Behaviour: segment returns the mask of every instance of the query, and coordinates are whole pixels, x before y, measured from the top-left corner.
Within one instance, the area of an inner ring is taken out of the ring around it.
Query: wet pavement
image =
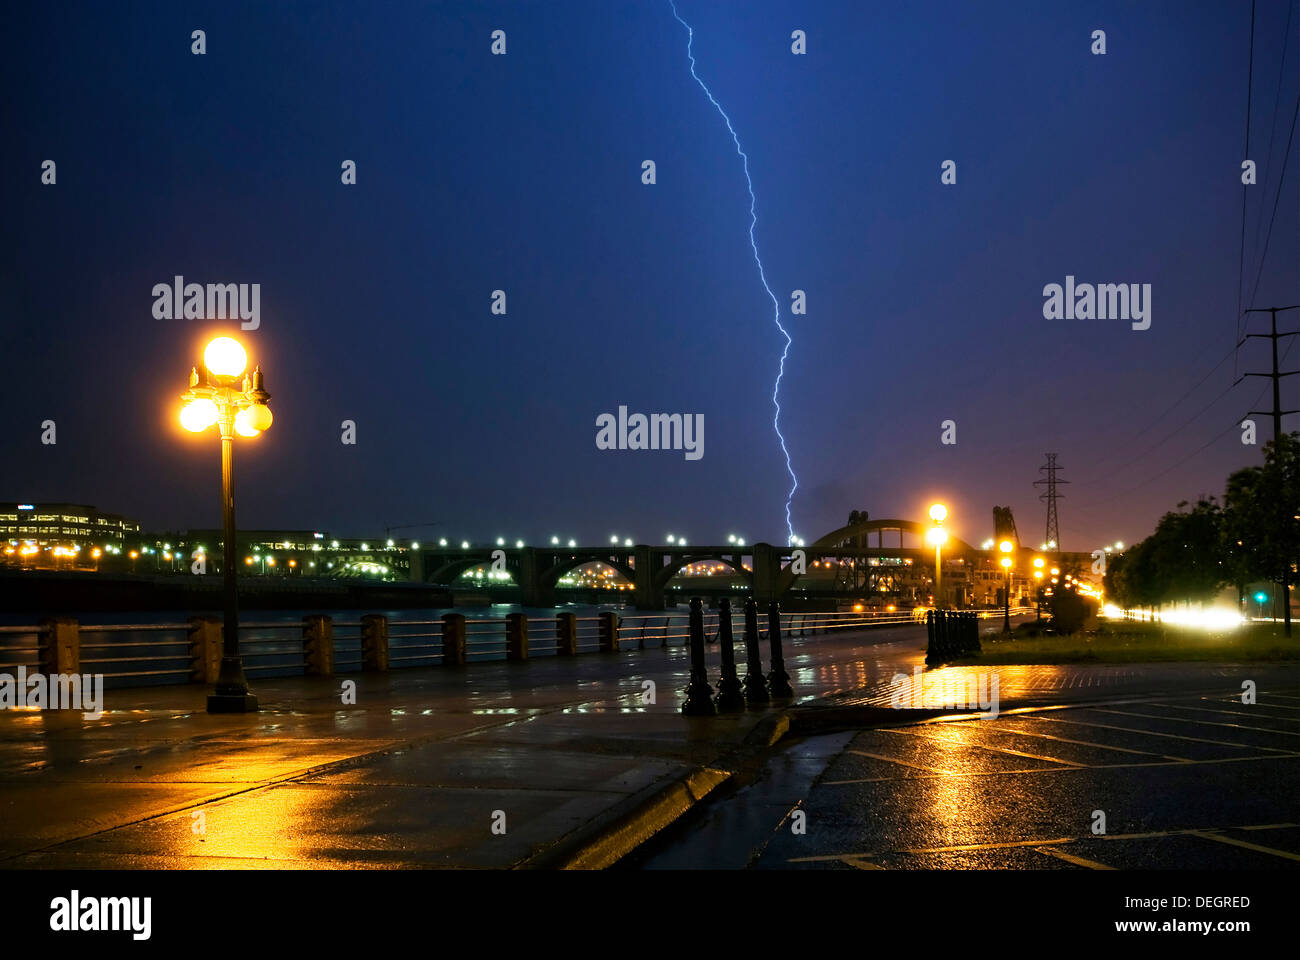
[[[604,862],[579,853],[618,829],[628,844],[641,838],[625,824],[651,809],[650,831],[670,821],[728,778],[760,766],[754,753],[780,734],[787,716],[831,716],[817,711],[889,704],[893,675],[910,672],[923,658],[924,629],[908,626],[787,641],[787,668],[799,696],[795,708],[689,721],[678,714],[689,663],[681,648],[316,678],[288,678],[255,684],[264,709],[254,716],[207,715],[200,686],[110,690],[103,718],[87,721],[78,714],[0,711],[0,866],[7,868],[501,867]],[[1000,833],[1045,844],[1067,835],[1046,812],[1025,816],[1053,768],[1090,771],[1101,794],[1118,771],[1083,766],[1104,739],[1127,734],[1005,714],[997,721],[925,727],[926,734],[870,731],[851,737],[856,753],[802,744],[805,787],[793,786],[754,822],[781,818],[795,802],[809,803],[810,829],[794,846],[765,845],[758,866],[843,864],[841,853],[870,853],[884,866],[883,852],[988,842]],[[1297,669],[1164,664],[1110,668],[999,667],[1003,710],[1029,703],[1227,689],[1274,669],[1294,688]],[[1242,749],[1177,739],[1151,749],[1149,738],[1118,744],[1106,759],[1166,763],[1160,790],[1196,790],[1197,776],[1265,777],[1292,764],[1293,736],[1199,726],[1206,740],[1260,737],[1257,761],[1186,766],[1209,757],[1194,751]],[[952,832],[930,813],[951,784],[952,750],[983,758],[948,803],[974,816],[978,827]],[[1061,824],[1072,822],[1092,794],[1062,780],[1053,805]],[[1111,821],[1112,832],[1137,830],[1121,789]],[[1263,811],[1242,809],[1245,820],[1194,820],[1196,828],[1260,821]],[[722,865],[723,853],[695,852],[693,866]],[[875,833],[863,833],[855,811],[871,810]],[[1047,755],[1048,749],[1076,751],[1053,762],[1020,754]],[[718,648],[709,647],[710,677],[717,677]],[[343,686],[355,682],[355,703],[343,703]],[[945,743],[964,736],[986,738],[988,744]],[[1089,747],[1029,735],[1055,733]],[[936,853],[937,863],[974,853]],[[1124,723],[1182,723],[1126,717]],[[963,676],[963,668],[926,674]]]
[[[691,867],[702,850],[716,867],[775,869],[1296,869],[1300,862],[1300,696],[1292,669],[1255,667],[1261,679],[1257,704],[1245,705],[1237,693],[1150,698],[1084,707],[1032,710],[990,719],[925,723],[813,737],[787,747],[772,757],[756,783],[711,803],[707,814],[639,858],[638,866],[654,869]]]

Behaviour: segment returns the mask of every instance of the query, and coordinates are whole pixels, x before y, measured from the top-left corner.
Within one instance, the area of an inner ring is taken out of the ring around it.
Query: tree
[[[1225,500],[1226,567],[1241,590],[1247,580],[1255,578],[1288,583],[1293,581],[1292,571],[1300,543],[1300,434],[1290,433],[1266,445],[1264,465],[1240,470],[1229,477]],[[1289,603],[1289,597],[1279,591],[1284,603]]]

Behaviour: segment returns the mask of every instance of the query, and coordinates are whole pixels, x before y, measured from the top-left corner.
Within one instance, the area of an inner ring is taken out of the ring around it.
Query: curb
[[[599,817],[548,849],[516,865],[516,869],[569,870],[600,870],[612,866],[695,807],[720,786],[733,778],[743,754],[771,748],[791,730],[790,718],[785,710],[762,717],[748,732],[742,742],[716,759],[716,765],[697,767],[664,783],[652,785],[612,807]]]

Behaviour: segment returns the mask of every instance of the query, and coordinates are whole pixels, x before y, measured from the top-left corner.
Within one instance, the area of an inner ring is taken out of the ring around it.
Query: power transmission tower
[[[1064,496],[1057,492],[1057,485],[1069,483],[1069,481],[1058,479],[1057,472],[1061,468],[1056,462],[1057,453],[1046,453],[1047,463],[1038,469],[1048,475],[1044,478],[1034,481],[1034,485],[1045,485],[1047,490],[1038,497],[1047,502],[1046,535],[1045,539],[1049,547],[1059,552],[1060,548],[1060,539],[1057,501]]]
[[[1285,307],[1255,308],[1244,312],[1249,313],[1270,313],[1271,319],[1270,334],[1246,334],[1238,344],[1244,344],[1248,338],[1271,339],[1272,373],[1244,373],[1243,378],[1249,376],[1268,377],[1272,382],[1272,409],[1268,411],[1247,411],[1247,415],[1271,415],[1273,423],[1273,439],[1276,444],[1282,435],[1282,416],[1300,411],[1281,409],[1280,382],[1283,377],[1295,375],[1300,371],[1281,372],[1279,368],[1278,344],[1279,338],[1300,335],[1300,331],[1278,333],[1276,313],[1300,308],[1300,304]],[[1290,584],[1290,564],[1289,545],[1283,542],[1285,555],[1283,564],[1280,595],[1283,614],[1285,636],[1291,637]],[[1285,530],[1290,526],[1285,514],[1293,508],[1285,504],[1278,504],[1280,529]]]

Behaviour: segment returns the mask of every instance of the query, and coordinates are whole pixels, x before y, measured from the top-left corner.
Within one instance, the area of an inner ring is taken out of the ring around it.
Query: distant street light
[[[941,525],[948,516],[948,510],[944,504],[936,502],[929,507],[928,514],[935,526],[926,532],[926,540],[935,547],[935,606],[940,609],[944,606],[941,585],[941,549],[948,537]]]
[[[1010,540],[1004,540],[999,543],[999,551],[1004,555],[999,562],[1006,572],[1004,598],[1004,631],[1009,633],[1011,629],[1009,617],[1009,605],[1011,585],[1011,575],[1012,559],[1010,555],[1015,546]]]
[[[235,338],[223,336],[210,341],[203,350],[204,374],[192,367],[189,388],[181,398],[187,402],[180,415],[181,425],[192,432],[200,432],[215,424],[220,428],[222,480],[224,612],[222,660],[214,694],[208,697],[208,713],[257,711],[259,702],[249,690],[239,649],[236,573],[236,536],[233,490],[233,443],[235,435],[252,439],[269,428],[273,419],[268,403],[270,396],[265,390],[260,366],[255,366],[252,375],[238,379],[247,370],[248,360],[244,347]]]

